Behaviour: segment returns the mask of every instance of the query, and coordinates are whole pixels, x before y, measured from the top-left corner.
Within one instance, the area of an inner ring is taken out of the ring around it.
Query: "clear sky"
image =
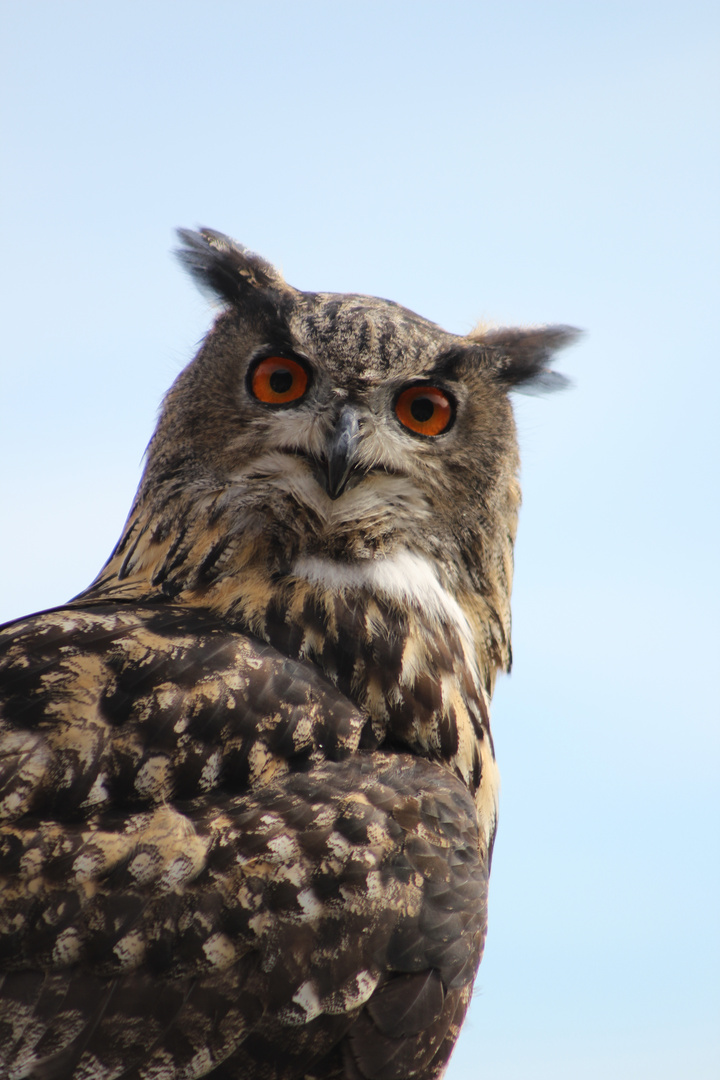
[[[514,610],[515,669],[495,693],[494,729],[503,782],[487,949],[469,1019],[447,1080],[716,1079],[720,1072],[720,848],[718,658],[718,192],[718,7],[712,2],[527,0],[363,3],[125,0],[118,4],[30,0],[4,4],[0,67],[3,86],[0,445],[0,618],[64,602],[92,579],[116,540],[131,501],[160,398],[210,323],[211,309],[169,256],[175,226],[205,224],[227,232],[276,263],[297,287],[388,296],[459,333],[481,317],[502,323],[567,322],[583,328],[588,336],[559,362],[575,386],[555,397],[518,399],[525,499],[520,525]]]

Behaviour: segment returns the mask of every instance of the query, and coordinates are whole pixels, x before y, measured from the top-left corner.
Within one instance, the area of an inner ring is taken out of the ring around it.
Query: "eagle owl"
[[[0,1077],[51,1080],[231,1080],[427,1080],[442,1077],[468,1005],[485,938],[487,885],[497,816],[498,778],[489,721],[489,703],[497,671],[510,668],[510,592],[519,491],[516,436],[508,393],[514,386],[551,383],[548,361],[574,334],[568,327],[482,331],[458,337],[392,302],[365,296],[299,292],[271,266],[219,233],[182,231],[181,260],[223,307],[210,333],[165,398],[139,489],[120,540],[93,584],[65,606],[16,621],[2,629],[0,741]]]

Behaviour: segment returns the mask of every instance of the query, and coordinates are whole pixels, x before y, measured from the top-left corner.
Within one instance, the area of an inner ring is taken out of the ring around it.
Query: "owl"
[[[200,350],[166,395],[136,498],[116,548],[92,584],[65,606],[14,621],[0,634],[0,1076],[15,1080],[200,1080],[437,1080],[445,1070],[468,1006],[485,939],[488,881],[497,817],[498,779],[488,711],[496,674],[511,667],[510,595],[519,493],[517,440],[509,397],[512,388],[552,386],[551,355],[575,337],[569,327],[482,330],[458,337],[394,303],[368,296],[299,292],[264,260],[214,231],[181,232],[181,261],[222,307]]]

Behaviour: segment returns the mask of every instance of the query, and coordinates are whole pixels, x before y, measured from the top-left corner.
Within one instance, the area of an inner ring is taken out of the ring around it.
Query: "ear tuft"
[[[281,274],[268,262],[223,234],[203,227],[198,232],[178,228],[177,233],[183,245],[174,252],[180,261],[203,291],[231,304],[241,300],[251,289],[264,290],[286,287]]]
[[[490,330],[480,327],[469,335],[470,340],[483,345],[489,350],[490,364],[498,379],[510,387],[531,393],[557,390],[567,386],[569,381],[566,377],[552,370],[550,366],[555,352],[572,344],[580,337],[582,332],[572,327],[560,325],[534,328],[499,328]]]

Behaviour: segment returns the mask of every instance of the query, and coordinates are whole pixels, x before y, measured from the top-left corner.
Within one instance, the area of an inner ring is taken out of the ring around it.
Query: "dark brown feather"
[[[404,754],[357,750],[364,717],[316,669],[282,657],[269,646],[228,630],[204,613],[107,605],[49,612],[9,627],[0,671],[5,704],[4,822],[0,863],[3,885],[0,955],[6,974],[0,990],[7,1043],[0,1058],[8,1075],[128,1077],[152,1060],[163,1076],[180,1076],[181,1062],[199,1053],[247,1068],[256,1048],[281,1040],[296,1069],[308,1069],[318,1046],[331,1045],[347,1030],[351,1054],[364,1025],[375,1025],[384,1038],[412,1039],[442,1012],[445,993],[472,980],[485,933],[486,868],[477,845],[476,809],[464,786],[438,765]],[[212,1001],[213,1029],[225,1013],[234,1019],[222,1036],[211,1036],[206,1015]],[[460,967],[448,927],[464,940]],[[248,763],[258,752],[266,769],[253,776]],[[162,1072],[165,1043],[172,1046],[173,1066]],[[253,1057],[253,1076],[276,1075]],[[376,1067],[361,1055],[357,1065],[368,1078]],[[362,1010],[370,985],[381,998]],[[156,762],[157,784],[142,781]],[[420,1057],[431,1061],[437,1034]],[[82,713],[83,728],[67,726]]]

